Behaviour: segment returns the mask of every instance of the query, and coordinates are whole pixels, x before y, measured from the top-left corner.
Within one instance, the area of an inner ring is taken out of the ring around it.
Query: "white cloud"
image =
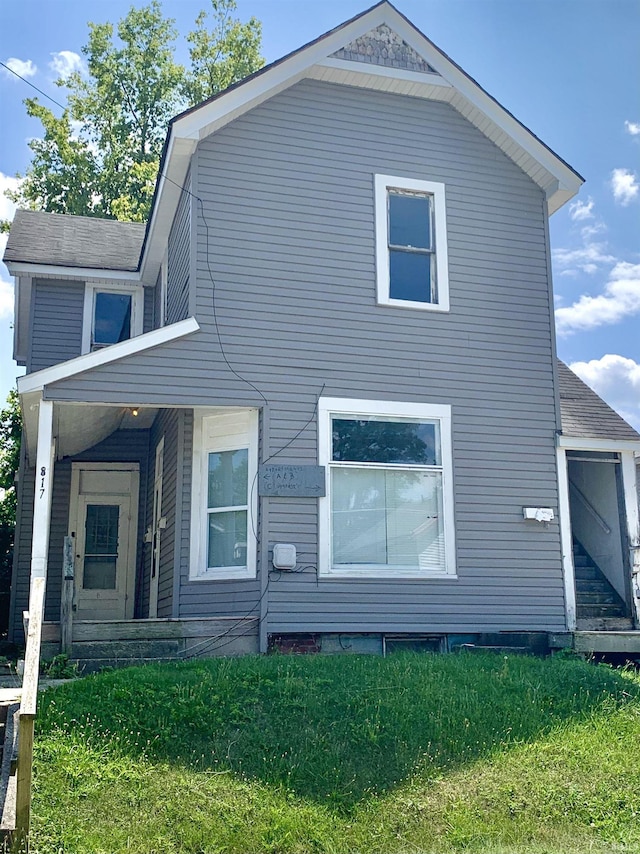
[[[640,123],[636,123],[628,121],[625,121],[625,129],[630,135],[635,136],[640,135]]]
[[[611,186],[615,200],[624,206],[628,205],[631,201],[637,197],[640,191],[640,187],[636,174],[627,169],[619,168],[613,170],[611,177]]]
[[[570,218],[574,221],[582,221],[588,219],[592,219],[594,216],[593,212],[594,202],[590,196],[586,202],[578,200],[570,204],[569,209]]]
[[[18,187],[19,183],[19,179],[4,174],[0,171],[0,220],[12,220],[16,207],[17,206],[4,195],[4,191],[8,189],[15,191]]]
[[[83,65],[81,56],[73,51],[64,50],[57,52],[51,53],[52,60],[49,64],[50,69],[56,73],[60,77],[65,79],[71,75],[74,71],[82,71]]]
[[[614,354],[606,354],[600,359],[586,362],[582,361],[573,363],[570,366],[583,380],[624,417],[638,429],[640,429],[640,364],[636,363],[633,359]]]
[[[0,278],[0,319],[12,318],[14,310],[14,293],[13,284],[7,281],[3,278]]]
[[[33,77],[37,72],[37,66],[30,60],[23,60],[13,57],[7,59],[5,64],[16,74],[25,78]],[[16,79],[14,75],[2,68],[4,75]]]
[[[584,246],[576,249],[558,249],[553,251],[553,260],[560,268],[561,275],[575,275],[578,271],[589,274],[596,273],[601,266],[614,263],[617,259],[606,252],[606,243],[591,242],[587,239]]]
[[[586,330],[615,323],[630,315],[640,313],[640,264],[633,264],[626,262],[617,262],[609,274],[609,279],[602,294],[596,296],[582,295],[578,301],[569,306],[558,308],[555,313],[558,335],[568,335],[579,330]]]

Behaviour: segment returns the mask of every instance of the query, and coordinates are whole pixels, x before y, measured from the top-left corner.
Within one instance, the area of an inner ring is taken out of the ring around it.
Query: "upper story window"
[[[320,506],[320,575],[356,577],[445,577],[455,574],[450,406],[358,400],[321,399],[319,406],[319,461],[328,467],[328,491]]]
[[[110,286],[87,285],[85,292],[83,327],[83,341],[82,352],[86,353],[127,340],[142,333],[144,300],[142,288]]]
[[[379,304],[439,311],[449,311],[449,302],[445,192],[445,184],[376,174],[375,184],[377,300]]]

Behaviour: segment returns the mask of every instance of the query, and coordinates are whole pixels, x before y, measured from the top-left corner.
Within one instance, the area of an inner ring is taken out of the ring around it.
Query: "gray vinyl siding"
[[[555,448],[556,426],[545,204],[542,191],[505,155],[447,104],[305,80],[246,114],[198,145],[195,167],[208,228],[198,219],[196,314],[200,333],[51,386],[47,394],[55,399],[117,402],[134,391],[140,404],[265,406],[252,384],[268,399],[269,441],[260,454],[281,463],[317,463],[316,419],[281,453],[313,414],[318,396],[448,404],[452,406],[457,578],[444,581],[330,580],[317,577],[317,501],[269,498],[268,543],[291,542],[298,547],[302,572],[271,578],[268,595],[268,631],[390,631],[561,630],[566,627],[558,521],[546,527],[522,521],[522,506],[558,508]],[[373,176],[378,173],[445,183],[451,311],[442,313],[376,305]],[[253,582],[187,583],[188,529],[183,528],[181,615],[257,612],[258,585]],[[215,283],[216,329],[212,312],[212,278]],[[190,475],[185,466],[185,506]]]
[[[167,263],[167,323],[172,323],[184,319],[188,316],[190,260],[191,219],[190,221],[191,199],[189,192],[184,191],[181,195],[176,213],[169,237]],[[185,187],[190,187],[190,173],[185,180]]]
[[[156,294],[157,288],[144,287],[144,303],[143,326],[143,332],[145,333],[154,329],[158,324],[156,320]]]
[[[81,354],[83,311],[85,286],[83,282],[35,280],[33,287],[33,305],[29,338],[30,345],[27,363],[27,372],[36,371],[75,357]]]
[[[147,488],[147,464],[149,435],[147,430],[123,430],[115,432],[101,443],[76,456],[56,462],[54,470],[45,610],[45,621],[59,621],[62,572],[63,542],[69,528],[69,509],[72,462],[136,462],[140,464],[140,492],[136,570],[136,596],[135,615],[141,616],[139,573],[140,560],[145,526],[145,511]],[[22,613],[28,605],[31,547],[31,530],[34,490],[34,468],[24,470],[21,491],[21,517],[16,536],[16,577],[15,602],[13,620],[14,641],[23,642]]]

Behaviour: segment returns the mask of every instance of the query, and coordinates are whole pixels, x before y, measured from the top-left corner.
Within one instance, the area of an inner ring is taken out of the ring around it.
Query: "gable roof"
[[[561,409],[562,435],[566,437],[640,442],[640,434],[633,428],[595,392],[585,383],[565,364],[558,359],[558,379]]]
[[[142,259],[144,280],[154,280],[162,258],[163,248],[197,142],[214,133],[241,115],[303,79],[311,79],[447,102],[473,124],[522,169],[544,192],[550,214],[576,195],[584,179],[499,103],[386,0],[374,6],[295,51],[263,68],[202,103],[183,112],[171,120],[163,152]]]
[[[137,271],[145,233],[145,224],[125,222],[88,217],[17,209],[11,228],[4,256],[4,262],[12,262],[126,271]]]

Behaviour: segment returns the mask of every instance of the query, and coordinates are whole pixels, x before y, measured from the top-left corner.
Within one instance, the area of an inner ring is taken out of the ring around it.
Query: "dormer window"
[[[376,228],[377,300],[379,304],[411,308],[445,311],[449,309],[446,219],[444,184],[389,176],[375,175]]]
[[[91,352],[116,343],[122,342],[142,333],[143,298],[143,289],[139,288],[111,286],[87,285],[85,295],[83,330],[83,353]]]

